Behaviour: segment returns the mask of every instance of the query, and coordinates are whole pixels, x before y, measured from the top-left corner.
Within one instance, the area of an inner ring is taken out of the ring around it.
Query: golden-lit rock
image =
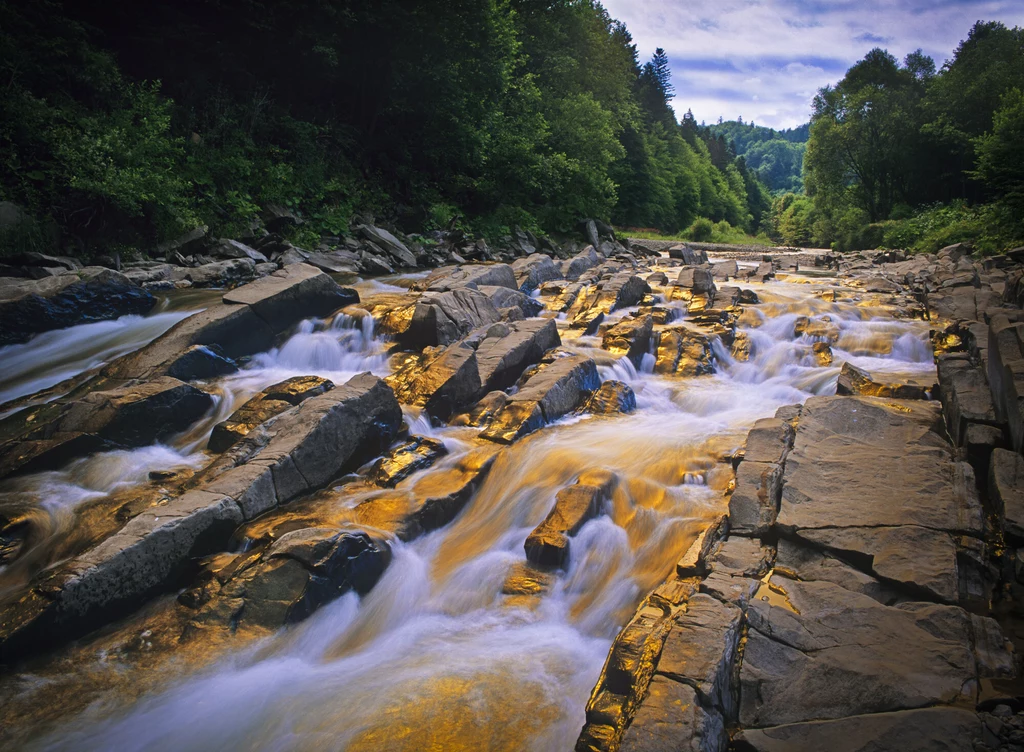
[[[593,394],[582,409],[586,412],[596,415],[610,415],[618,413],[630,413],[636,410],[636,395],[630,386],[620,381],[611,380],[602,383],[601,387]]]
[[[627,357],[635,366],[639,366],[642,357],[648,351],[653,327],[653,318],[650,314],[636,318],[623,319],[607,329],[604,333],[602,341],[602,348],[616,355]]]
[[[502,590],[502,594],[517,596],[535,596],[548,592],[554,580],[551,574],[535,567],[527,562],[516,562],[512,567],[506,577]]]
[[[607,500],[616,480],[613,474],[607,472],[580,478],[580,483],[560,490],[556,496],[554,507],[542,523],[531,532],[524,545],[528,561],[541,566],[557,567],[563,566],[569,555],[569,536],[575,535],[587,521],[597,516],[602,506]],[[586,483],[592,480],[593,485]]]
[[[828,342],[817,342],[813,344],[812,349],[816,363],[821,367],[831,366],[833,362],[833,355],[832,350]]]
[[[303,376],[292,378],[269,387],[246,402],[227,419],[216,425],[211,433],[208,448],[211,452],[221,453],[263,423],[307,399],[324,393],[334,388],[333,382],[317,376]]]
[[[655,373],[667,375],[694,376],[712,373],[714,369],[710,336],[682,326],[661,330],[655,366]]]
[[[819,318],[811,318],[803,315],[794,322],[794,332],[796,336],[806,336],[818,341],[823,341],[833,345],[838,341],[840,334],[839,327],[827,316]]]
[[[392,450],[385,456],[377,460],[369,472],[369,476],[372,482],[383,487],[393,487],[416,471],[428,467],[448,452],[441,440],[421,436],[416,436]]]
[[[837,395],[855,395],[896,399],[916,399],[925,400],[929,398],[929,391],[930,387],[919,384],[877,380],[875,377],[849,363],[844,363],[840,372],[837,388]]]
[[[731,348],[731,354],[736,361],[743,362],[748,362],[751,354],[751,342],[748,334],[743,331],[736,331]]]

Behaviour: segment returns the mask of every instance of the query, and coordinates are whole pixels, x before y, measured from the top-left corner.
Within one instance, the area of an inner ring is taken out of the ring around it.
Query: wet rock
[[[637,305],[650,290],[649,285],[640,277],[627,271],[617,273],[600,282],[594,287],[585,291],[581,290],[579,295],[568,312],[572,328],[581,328],[592,334],[607,314],[621,308]]]
[[[39,333],[83,323],[113,319],[128,314],[143,315],[151,309],[156,301],[152,294],[138,286],[120,273],[98,267],[88,267],[74,273],[38,280],[0,278],[0,346],[24,342]]]
[[[738,266],[736,261],[732,260],[711,264],[711,271],[714,279],[725,281],[731,279],[735,279],[738,275]]]
[[[667,375],[676,374],[682,376],[697,376],[714,372],[713,353],[710,336],[681,325],[663,329],[660,334],[654,370],[658,374]]]
[[[219,241],[214,247],[209,250],[209,254],[215,258],[228,259],[233,259],[248,258],[252,260],[256,263],[267,263],[269,260],[264,254],[238,241],[229,239]]]
[[[393,258],[399,266],[413,268],[417,266],[416,258],[408,248],[392,234],[386,230],[369,225],[360,225],[357,230],[367,240],[377,245]]]
[[[561,267],[562,275],[565,279],[575,281],[584,273],[595,267],[602,262],[602,258],[592,246],[589,246],[572,258],[562,263]]]
[[[292,378],[269,387],[248,400],[226,420],[217,424],[211,434],[208,447],[209,451],[219,453],[224,451],[268,420],[309,398],[321,394],[334,388],[334,383],[324,378],[313,376],[305,376]]]
[[[917,384],[883,381],[854,366],[848,362],[844,362],[838,378],[837,389],[837,395],[855,395],[901,399],[926,400],[929,396],[929,388]]]
[[[695,293],[702,294],[713,294],[717,289],[714,283],[714,278],[709,269],[696,266],[686,266],[680,272],[675,283],[678,286],[691,290]]]
[[[550,573],[524,562],[516,562],[510,570],[504,582],[502,590],[503,595],[520,596],[534,596],[542,594],[548,591],[556,578]]]
[[[375,462],[369,473],[369,478],[374,484],[384,487],[393,487],[416,471],[428,467],[441,457],[447,454],[447,450],[442,441],[425,437],[416,436],[392,450],[385,456]]]
[[[562,273],[549,256],[542,254],[533,254],[524,259],[519,259],[514,262],[512,267],[516,275],[516,281],[520,291],[528,294],[545,282],[562,278]]]
[[[1024,395],[1020,386],[1024,381],[1024,322],[1012,322],[1005,315],[997,314],[991,318],[989,325],[987,375],[991,390],[997,420],[1008,424],[1012,448],[1020,453],[1024,449]]]
[[[973,629],[972,616],[956,607],[914,602],[891,608],[827,582],[783,581],[788,607],[757,600],[751,601],[747,615],[750,626],[740,674],[740,725],[747,727],[760,727],[961,702],[974,702],[979,673],[978,655],[971,650]],[[983,662],[979,671],[987,673]]]
[[[578,356],[557,357],[529,376],[519,389],[497,413],[488,428],[479,435],[483,438],[502,443],[510,443],[572,411],[601,385],[594,360]]]
[[[981,721],[976,713],[962,708],[938,707],[856,716],[834,720],[790,724],[767,728],[742,730],[734,740],[746,749],[762,752],[787,752],[791,750],[832,750],[836,752],[867,752],[877,750],[898,750],[931,749],[946,752],[975,752],[974,742],[982,738]]]
[[[915,525],[936,530],[981,535],[982,516],[970,465],[955,461],[943,437],[935,430],[939,421],[939,408],[935,403],[918,401],[890,401],[845,397],[813,397],[804,405],[793,447],[787,456],[778,525],[782,531],[835,527],[838,520],[851,527]]]
[[[88,393],[80,400],[62,405],[50,421],[0,448],[0,476],[56,469],[75,458],[97,451],[144,446],[167,438],[186,429],[214,405],[209,394],[170,377],[161,377],[147,383]]]
[[[602,348],[616,355],[628,358],[635,367],[639,367],[643,356],[649,351],[653,325],[653,318],[650,314],[636,318],[623,319],[607,329],[604,333],[602,341]]]
[[[668,248],[669,258],[682,260],[684,264],[691,265],[701,265],[708,264],[708,259],[706,251],[700,250],[696,250],[686,244],[680,244]]]
[[[438,269],[423,280],[415,283],[412,289],[434,292],[448,292],[462,288],[501,287],[517,291],[519,288],[513,268],[507,264],[474,264],[470,265]]]
[[[508,396],[504,391],[496,390],[487,394],[477,402],[468,413],[461,414],[450,421],[448,425],[457,426],[485,427],[489,425],[494,416],[508,402]]]
[[[206,380],[233,373],[238,370],[238,365],[232,360],[222,354],[220,346],[216,345],[195,345],[188,348],[168,366],[165,373],[169,376],[183,381]]]
[[[364,595],[371,590],[390,563],[391,551],[387,543],[364,532],[340,531],[329,528],[308,528],[285,534],[273,544],[260,561],[246,569],[224,589],[228,596],[241,601],[241,608],[234,617],[232,627],[255,625],[272,630],[305,619],[321,606],[352,590]],[[209,610],[216,612],[218,604],[214,603]]]
[[[491,299],[483,293],[469,288],[459,288],[451,291],[438,293],[426,292],[416,303],[407,329],[400,334],[400,342],[417,350],[425,347],[451,344],[479,327],[500,321],[500,314]]]
[[[330,251],[322,252],[306,253],[305,263],[328,273],[343,274],[354,274],[358,272],[362,263],[361,258],[353,252],[345,251]]]
[[[989,494],[995,508],[1002,515],[1005,533],[1010,540],[1019,543],[1024,543],[1024,459],[1019,454],[1001,449],[994,449],[991,456],[988,479]]]
[[[833,361],[833,353],[831,347],[828,342],[815,342],[812,346],[812,351],[815,361],[819,367],[827,367],[832,365]]]
[[[198,266],[181,270],[173,275],[175,281],[188,281],[194,287],[230,287],[253,279],[256,275],[256,262],[249,258],[237,258],[203,264]]]
[[[480,286],[476,289],[488,296],[499,311],[510,308],[516,308],[522,312],[523,318],[530,318],[538,316],[544,309],[543,303],[521,292],[504,287],[488,286]]]
[[[234,529],[243,521],[318,488],[391,443],[403,418],[392,391],[376,378],[364,373],[331,391],[309,399],[273,421],[259,441],[252,443],[248,463],[232,468],[200,487],[134,517],[122,530],[88,552],[70,560],[32,588],[13,613],[8,612],[0,628],[0,658],[7,661],[30,649],[72,639],[137,607],[147,599],[176,585],[194,558],[224,549]]]
[[[596,415],[612,415],[620,413],[633,413],[636,409],[636,395],[630,386],[620,381],[610,380],[602,383],[600,387],[587,402],[583,409],[584,412]]]
[[[444,348],[427,348],[419,358],[410,358],[386,379],[401,403],[422,408],[430,414],[443,420],[473,402],[483,391],[476,351],[471,343],[462,341]]]
[[[543,522],[532,531],[524,544],[527,560],[536,565],[550,567],[563,567],[569,556],[569,537],[577,534],[585,523],[600,513],[602,505],[606,503],[616,478],[610,473],[590,473],[574,485],[560,490],[556,496],[554,506]]]
[[[736,535],[763,535],[775,523],[781,491],[783,463],[793,443],[794,433],[791,425],[779,417],[758,420],[748,435],[744,457],[736,470],[735,487],[729,498],[730,527]]]
[[[647,696],[625,733],[618,748],[620,752],[725,752],[728,744],[728,737],[721,715],[713,709],[708,710],[701,703],[691,687],[658,674],[650,683]]]

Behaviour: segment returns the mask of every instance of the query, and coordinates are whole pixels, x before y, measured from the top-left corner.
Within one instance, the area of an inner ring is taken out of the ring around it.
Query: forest
[[[789,245],[832,246],[838,249],[897,248],[930,252],[954,242],[967,242],[989,253],[1024,243],[1024,30],[995,22],[977,22],[942,68],[918,50],[901,61],[883,49],[871,49],[836,85],[823,87],[815,98],[803,174],[806,195],[791,193],[775,199],[768,232]]]
[[[2,252],[59,247],[66,253],[140,252],[200,224],[225,237],[246,230],[270,205],[283,206],[305,218],[294,242],[316,244],[321,236],[345,233],[354,217],[371,215],[408,232],[455,227],[494,238],[516,227],[549,233],[570,232],[586,216],[671,234],[692,226],[709,237],[712,228],[757,234],[770,208],[770,195],[756,173],[691,116],[676,120],[667,58],[662,50],[643,63],[627,29],[593,0],[405,0],[268,3],[252,0],[77,3],[2,1],[0,5],[0,60],[6,92],[0,100],[0,200],[16,206],[17,222],[7,221],[0,242]]]

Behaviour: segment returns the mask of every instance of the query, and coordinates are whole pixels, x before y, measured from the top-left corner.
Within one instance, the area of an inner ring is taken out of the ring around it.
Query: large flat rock
[[[784,533],[809,528],[898,526],[912,525],[946,531],[980,535],[982,528],[982,511],[974,490],[973,472],[968,464],[955,461],[946,440],[935,430],[941,425],[940,406],[931,402],[840,397],[816,397],[808,400],[802,411],[794,445],[786,460],[778,526]]]

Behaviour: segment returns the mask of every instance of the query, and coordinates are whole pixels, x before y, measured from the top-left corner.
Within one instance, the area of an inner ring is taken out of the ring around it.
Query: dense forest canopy
[[[741,118],[735,121],[720,122],[710,126],[710,133],[730,145],[738,156],[743,158],[747,167],[755,171],[758,177],[773,194],[803,193],[803,160],[810,127],[810,123],[780,131],[746,122]]]
[[[1024,30],[993,22],[977,22],[946,63],[938,70],[933,60],[917,50],[901,61],[883,49],[873,49],[834,86],[824,87],[815,98],[804,166],[807,197],[787,196],[774,208],[772,230],[787,242],[833,243],[840,248],[894,247],[933,250],[948,242],[971,241],[985,250],[1003,248],[1024,238]]]
[[[628,31],[593,0],[377,0],[298,0],[284,4],[246,0],[113,0],[100,4],[1,1],[0,62],[6,89],[0,104],[0,198],[25,208],[37,232],[21,241],[56,236],[85,253],[102,246],[143,247],[202,223],[223,234],[245,228],[269,203],[293,207],[307,219],[303,233],[345,232],[354,213],[369,211],[411,230],[459,224],[493,236],[514,227],[568,231],[584,216],[674,232],[701,218],[756,232],[770,203],[767,191],[742,158],[721,149],[715,135],[673,115],[668,59],[661,50],[642,64]]]

